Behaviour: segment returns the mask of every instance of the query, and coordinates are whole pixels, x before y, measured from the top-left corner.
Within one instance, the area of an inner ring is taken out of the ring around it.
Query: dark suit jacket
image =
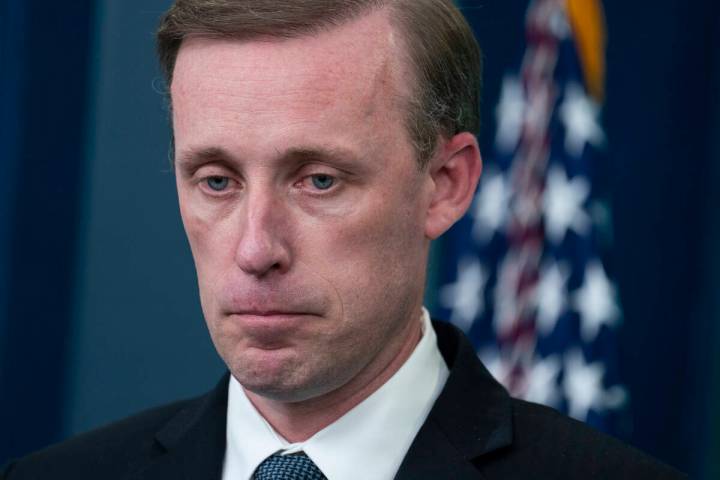
[[[472,347],[462,333],[450,325],[435,322],[441,351],[451,371],[445,387],[403,461],[396,478],[405,480],[430,479],[675,479],[683,476],[640,452],[548,408],[511,398],[503,387],[496,382],[478,360]],[[84,434],[11,463],[1,478],[11,480],[36,479],[154,479],[191,480],[220,479],[225,447],[225,431],[228,379],[227,374],[214,390],[201,397],[153,409],[103,428]]]

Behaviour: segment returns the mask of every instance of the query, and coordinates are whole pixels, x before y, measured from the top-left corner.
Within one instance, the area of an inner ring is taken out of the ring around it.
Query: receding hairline
[[[268,41],[299,38],[315,36],[342,26],[379,11],[386,10],[393,32],[398,32],[400,37],[405,37],[397,11],[398,0],[369,0],[365,2],[345,2],[341,8],[335,8],[332,13],[318,16],[309,21],[310,15],[306,15],[299,20],[290,20],[287,15],[283,15],[284,21],[274,18],[270,12],[257,12],[257,18],[267,17],[268,21],[266,24],[257,23],[247,27],[243,31],[233,30],[231,26],[227,26],[227,31],[222,31],[222,25],[214,24],[205,28],[190,29],[179,36],[170,35],[166,37],[162,26],[158,34],[159,41],[158,50],[167,52],[165,56],[160,58],[165,69],[164,74],[169,87],[172,83],[175,64],[179,52],[185,40],[192,38],[231,39],[242,41],[268,40]]]
[[[325,34],[331,34],[338,30],[374,16],[384,17],[387,21],[388,35],[382,38],[389,41],[380,40],[381,48],[387,46],[386,51],[390,53],[383,57],[383,69],[387,70],[401,67],[402,73],[410,75],[412,68],[407,42],[401,26],[396,21],[390,8],[363,9],[364,14],[360,14],[349,17],[341,22],[337,22],[325,24],[322,27],[297,33],[292,35],[285,35],[273,33],[266,33],[255,35],[240,34],[236,35],[225,35],[201,32],[190,33],[184,36],[175,54],[175,65],[181,49],[190,41],[213,41],[234,43],[235,42],[243,43],[266,42],[270,44],[288,41],[308,39],[314,38],[319,39]],[[373,38],[380,38],[374,35]]]
[[[167,88],[166,93],[172,103],[171,92],[175,69],[180,52],[186,42],[196,39],[236,41],[243,42],[267,42],[272,43],[320,36],[374,15],[382,15],[386,18],[389,31],[390,46],[389,54],[384,57],[384,63],[380,67],[379,71],[385,72],[385,76],[392,79],[394,92],[403,97],[409,97],[417,86],[418,80],[409,49],[407,34],[404,30],[396,11],[397,0],[374,0],[356,8],[340,19],[335,19],[310,25],[306,28],[286,32],[273,30],[263,33],[224,34],[217,34],[205,32],[193,32],[186,35],[181,39],[175,51],[171,68],[167,75]],[[402,84],[403,75],[412,81]]]

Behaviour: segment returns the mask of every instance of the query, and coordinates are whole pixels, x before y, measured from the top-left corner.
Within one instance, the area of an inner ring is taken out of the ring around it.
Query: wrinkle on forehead
[[[255,95],[255,88],[271,85],[272,96],[267,102],[295,99],[299,104],[303,103],[303,91],[310,88],[320,95],[312,101],[316,108],[330,107],[335,102],[358,100],[357,105],[364,105],[364,116],[373,115],[381,104],[392,102],[393,106],[400,106],[397,100],[406,94],[405,70],[394,31],[387,12],[381,10],[318,34],[289,39],[266,38],[250,40],[217,39],[190,37],[184,41],[179,53],[172,89],[173,98],[186,91],[226,95],[236,98]],[[233,69],[236,73],[245,71],[248,75],[222,76],[233,57],[243,68]],[[183,73],[203,69],[203,75],[190,75],[202,81],[190,84],[182,79]],[[339,90],[345,95],[336,95]],[[195,61],[202,56],[202,62]]]

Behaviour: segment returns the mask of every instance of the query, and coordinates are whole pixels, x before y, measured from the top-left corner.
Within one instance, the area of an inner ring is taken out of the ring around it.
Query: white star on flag
[[[583,285],[573,295],[573,305],[580,314],[581,328],[581,336],[585,342],[590,342],[596,338],[603,324],[610,326],[615,325],[620,317],[620,310],[615,301],[616,292],[615,288],[607,277],[601,263],[596,261],[586,265]]]
[[[494,233],[500,228],[504,226],[507,221],[511,196],[511,190],[504,175],[496,171],[491,170],[483,175],[483,179],[481,185],[475,198],[471,214],[474,220],[472,231],[473,238],[479,242],[484,243],[491,239]]]
[[[552,262],[545,265],[540,272],[540,280],[536,292],[537,313],[536,324],[539,333],[543,335],[549,335],[553,331],[560,316],[567,308],[567,298],[566,285],[570,275],[569,268],[563,263]]]
[[[569,415],[581,421],[585,421],[590,410],[601,411],[604,407],[604,394],[602,382],[605,371],[604,365],[600,362],[589,364],[585,361],[584,355],[578,350],[574,350],[566,355],[563,387],[568,403],[568,411]]]
[[[591,226],[590,218],[583,207],[590,193],[590,187],[588,182],[584,177],[576,176],[570,181],[562,168],[553,165],[548,173],[543,203],[543,208],[545,219],[545,225],[547,236],[553,243],[558,244],[562,242],[568,229],[572,229],[581,236],[588,233]]]
[[[605,368],[602,362],[587,363],[582,352],[578,350],[574,350],[565,355],[565,367],[563,387],[568,403],[569,416],[586,422],[589,411],[593,410],[599,413],[606,410],[620,408],[627,400],[627,393],[623,387],[619,385],[612,386],[606,390],[603,385],[603,379],[605,375]]]
[[[598,119],[600,111],[600,107],[587,96],[581,86],[574,82],[567,85],[565,93],[565,98],[559,109],[559,114],[566,128],[565,147],[568,153],[580,158],[587,143],[597,147],[603,144],[605,136]]]
[[[458,275],[455,282],[442,287],[439,298],[442,305],[452,311],[450,322],[468,333],[475,319],[484,309],[483,289],[487,280],[487,273],[477,258],[471,257],[462,257],[458,265]]]
[[[505,151],[513,151],[517,145],[521,135],[526,107],[526,102],[522,86],[518,78],[514,76],[506,76],[503,80],[501,98],[496,109],[497,128],[496,139],[496,143],[499,148]]]
[[[530,368],[527,377],[526,391],[523,397],[526,400],[553,407],[558,406],[560,398],[559,392],[557,386],[557,379],[561,369],[561,362],[557,355],[553,355],[543,359],[536,359]]]

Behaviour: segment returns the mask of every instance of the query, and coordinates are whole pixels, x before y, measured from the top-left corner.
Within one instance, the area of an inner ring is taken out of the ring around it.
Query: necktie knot
[[[253,476],[253,480],[328,480],[310,458],[303,451],[296,454],[281,455],[277,453],[270,456],[261,463],[256,470]]]

